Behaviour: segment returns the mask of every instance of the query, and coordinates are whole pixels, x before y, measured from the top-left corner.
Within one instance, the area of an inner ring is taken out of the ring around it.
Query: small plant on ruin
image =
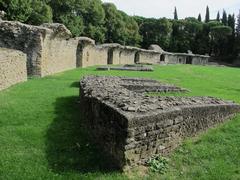
[[[161,174],[167,173],[166,172],[168,168],[168,159],[159,155],[156,156],[154,156],[147,161],[147,165],[148,165],[150,170],[153,172],[157,172]]]

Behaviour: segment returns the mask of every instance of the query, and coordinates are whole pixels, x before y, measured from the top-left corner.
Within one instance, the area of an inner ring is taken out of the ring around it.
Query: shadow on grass
[[[110,162],[99,149],[96,148],[90,141],[88,137],[87,129],[83,125],[84,120],[81,112],[81,108],[78,102],[78,97],[64,97],[56,100],[55,107],[55,111],[56,117],[50,126],[47,132],[46,140],[47,152],[47,157],[50,169],[57,173],[70,172],[76,171],[80,173],[99,172],[112,172],[113,170],[108,168]]]
[[[75,81],[77,82],[74,82],[69,86],[75,88],[79,88],[80,86],[80,81]]]

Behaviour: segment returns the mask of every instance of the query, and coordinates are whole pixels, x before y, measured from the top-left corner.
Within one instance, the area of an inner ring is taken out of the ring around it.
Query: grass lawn
[[[28,82],[20,84],[0,92],[0,179],[6,180],[11,179],[22,180],[35,179],[126,179],[129,177],[120,173],[108,171],[104,167],[107,162],[101,152],[90,143],[85,129],[81,125],[82,117],[77,103],[79,94],[78,83],[81,77],[88,74],[111,75],[143,77],[155,79],[165,82],[172,83],[192,91],[186,95],[209,96],[213,96],[236,101],[240,104],[240,69],[234,68],[210,67],[183,65],[176,65],[172,66],[155,66],[155,72],[97,71],[93,68],[77,69],[40,79],[30,79]],[[147,174],[144,179],[231,179],[240,179],[240,115],[236,118],[216,128],[210,130],[196,138],[187,139],[182,146],[177,149],[170,157],[170,168],[164,176],[156,174]],[[134,175],[130,177],[138,177]]]

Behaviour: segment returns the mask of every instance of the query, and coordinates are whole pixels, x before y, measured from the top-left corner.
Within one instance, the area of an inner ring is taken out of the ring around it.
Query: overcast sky
[[[223,8],[229,13],[235,13],[236,16],[239,12],[240,6],[240,0],[103,0],[103,2],[111,2],[115,4],[117,8],[125,12],[130,15],[137,15],[147,17],[153,17],[158,18],[162,17],[173,18],[173,12],[176,5],[178,12],[178,18],[193,17],[197,17],[200,12],[204,20],[207,5],[209,5],[211,18],[215,18],[218,11],[222,12]]]

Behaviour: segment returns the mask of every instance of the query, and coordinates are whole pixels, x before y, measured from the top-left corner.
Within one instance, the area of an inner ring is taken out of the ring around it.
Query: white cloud
[[[210,12],[211,18],[215,18],[217,13],[217,11],[221,11],[221,13],[224,8],[228,13],[233,13],[238,14],[240,7],[240,0],[103,0],[103,2],[111,2],[115,4],[118,8],[119,9],[124,11],[130,15],[138,15],[146,17],[157,17],[155,18],[165,17],[172,18],[173,16],[174,7],[176,6],[178,10],[178,14],[179,18],[183,18],[191,16],[193,16],[197,17],[200,12],[202,16],[203,19],[205,16],[206,6],[208,5],[210,9]]]

